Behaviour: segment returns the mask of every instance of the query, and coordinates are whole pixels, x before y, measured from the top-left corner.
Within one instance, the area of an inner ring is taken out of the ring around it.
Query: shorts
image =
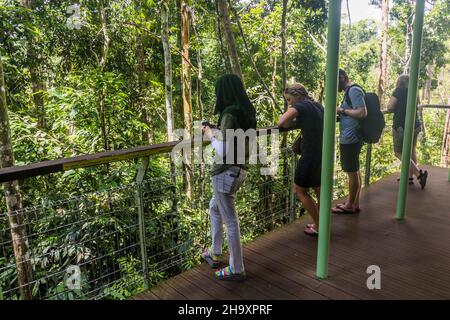
[[[320,187],[321,181],[321,158],[314,158],[306,157],[302,156],[298,162],[296,167],[294,179],[295,184],[303,188],[309,188]]]
[[[399,127],[397,128],[393,128],[393,134],[394,152],[398,153],[402,153],[404,131],[403,127]],[[419,134],[421,130],[421,126],[417,126],[414,131],[413,142],[413,151],[416,147],[418,135]]]
[[[360,167],[359,158],[361,151],[362,146],[362,142],[358,142],[351,144],[340,144],[340,157],[342,170],[347,173],[351,172],[355,172],[359,171]]]

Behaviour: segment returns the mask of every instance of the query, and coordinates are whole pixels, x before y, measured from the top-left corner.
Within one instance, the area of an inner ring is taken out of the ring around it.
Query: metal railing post
[[[136,183],[135,198],[138,212],[139,235],[141,254],[142,264],[142,268],[144,279],[144,288],[146,291],[149,287],[149,277],[147,252],[146,243],[145,223],[144,202],[143,198],[142,185],[149,162],[149,157],[144,157],[138,171],[136,179]]]
[[[400,220],[404,219],[406,206],[409,172],[413,138],[414,124],[416,109],[416,103],[419,71],[421,46],[422,40],[424,13],[424,4],[425,0],[417,0],[415,8],[415,18],[413,36],[413,43],[411,59],[406,112],[404,135],[402,150],[402,161],[399,191],[397,201],[396,214],[396,218]]]
[[[325,89],[326,94],[325,101],[324,127],[321,178],[320,207],[319,222],[319,232],[317,262],[316,274],[319,279],[325,279],[328,275],[328,265],[330,236],[331,214],[331,207],[333,192],[333,178],[334,164],[335,142],[336,110],[338,70],[339,52],[340,19],[341,15],[341,0],[330,0],[329,2],[327,58],[326,82]]]
[[[295,192],[294,183],[293,179],[295,170],[296,162],[296,157],[294,153],[291,153],[290,170],[291,184],[290,203],[290,222],[294,221],[296,217],[296,197]]]
[[[368,144],[367,146],[366,155],[365,172],[364,183],[365,187],[369,186],[370,185],[371,167],[371,162],[372,148],[372,144]]]

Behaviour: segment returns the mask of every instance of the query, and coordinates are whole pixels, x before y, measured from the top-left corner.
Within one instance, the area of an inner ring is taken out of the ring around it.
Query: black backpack
[[[352,105],[350,97],[348,95],[349,89],[355,86],[359,88],[363,91],[365,97],[365,101],[367,109],[367,116],[360,120],[360,130],[361,136],[363,141],[367,143],[376,143],[380,140],[385,124],[384,114],[381,111],[380,102],[377,94],[373,93],[366,93],[362,87],[356,84],[354,84],[348,88],[345,93],[344,98],[348,105],[351,107]]]

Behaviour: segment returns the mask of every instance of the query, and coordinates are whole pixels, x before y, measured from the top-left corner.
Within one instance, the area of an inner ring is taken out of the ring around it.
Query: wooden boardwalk
[[[361,196],[361,213],[353,215],[333,215],[330,254],[329,277],[325,282],[315,278],[317,239],[303,234],[304,225],[310,222],[310,217],[305,217],[291,224],[264,235],[244,246],[244,258],[248,279],[243,283],[225,282],[214,279],[213,272],[205,263],[170,279],[150,290],[134,297],[139,300],[146,299],[233,299],[237,300],[256,299],[260,300],[281,299],[450,299],[450,182],[447,181],[448,171],[442,168],[428,167],[429,179],[426,189],[421,190],[417,183],[409,188],[406,220],[400,221],[395,220],[395,210],[398,185],[396,179],[400,174],[393,174],[364,189]],[[366,271],[369,265],[378,265],[381,269],[381,290],[369,290],[365,284],[369,275]]]

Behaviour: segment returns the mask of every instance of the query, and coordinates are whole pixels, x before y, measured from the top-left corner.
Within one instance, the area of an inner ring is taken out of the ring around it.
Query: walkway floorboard
[[[187,299],[191,300],[224,299],[242,300],[251,299],[263,300],[272,299],[313,300],[326,299],[450,299],[450,182],[447,181],[448,173],[447,169],[428,167],[429,180],[426,188],[422,191],[417,183],[409,188],[406,218],[403,222],[395,220],[395,212],[398,183],[396,179],[400,174],[393,174],[364,189],[361,196],[361,213],[352,215],[333,215],[330,253],[329,278],[323,282],[315,278],[317,239],[303,234],[304,226],[311,220],[306,217],[262,236],[244,246],[244,256],[248,279],[244,283],[224,282],[214,279],[212,270],[205,264],[176,276],[141,294],[132,299]],[[378,265],[381,269],[381,290],[369,290],[365,284],[369,275],[366,271],[369,265]]]

